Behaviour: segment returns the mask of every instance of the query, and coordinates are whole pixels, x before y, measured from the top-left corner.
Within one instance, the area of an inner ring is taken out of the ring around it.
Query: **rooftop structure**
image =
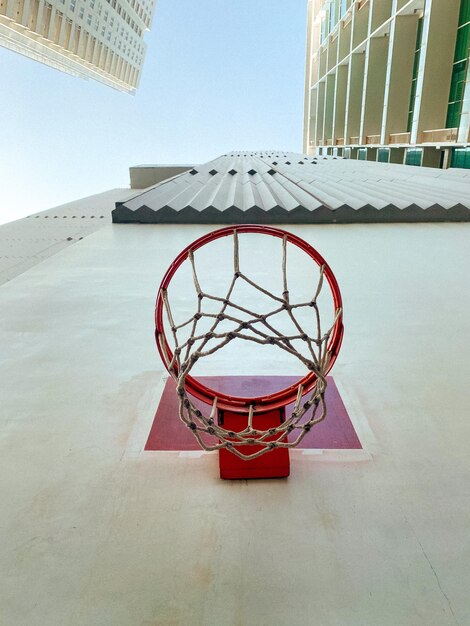
[[[234,151],[171,178],[122,202],[118,202],[113,214],[113,222],[172,223],[299,223],[464,221],[470,221],[470,171],[458,169],[441,170],[429,169],[413,170],[403,165],[358,162],[334,157],[311,157],[300,154],[274,150],[262,152]]]
[[[304,147],[308,154],[339,154],[354,159],[439,167],[470,168],[470,0],[309,0]]]
[[[156,0],[0,0],[0,45],[55,68],[82,78],[91,78],[121,91],[133,93],[138,86],[145,56],[144,32],[150,28]]]

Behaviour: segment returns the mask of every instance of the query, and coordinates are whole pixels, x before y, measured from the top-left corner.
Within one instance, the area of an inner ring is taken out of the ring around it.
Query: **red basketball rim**
[[[178,269],[187,259],[190,251],[195,251],[207,244],[223,237],[232,236],[235,230],[239,233],[259,233],[279,238],[286,238],[288,242],[298,247],[313,259],[320,267],[324,266],[324,275],[327,280],[333,297],[335,310],[342,309],[342,300],[340,290],[336,279],[330,267],[319,253],[309,244],[298,236],[278,228],[254,224],[246,224],[226,227],[216,230],[201,237],[185,248],[176,258],[165,273],[157,294],[155,313],[155,336],[158,349],[164,365],[172,361],[173,354],[165,335],[163,319],[164,304],[162,294],[168,287],[174,275]],[[217,407],[223,410],[242,413],[246,413],[250,405],[254,404],[258,411],[269,411],[278,409],[295,401],[299,385],[303,386],[305,394],[312,390],[316,382],[316,376],[313,372],[309,372],[295,384],[269,395],[256,397],[245,397],[235,396],[212,390],[190,375],[186,377],[185,386],[189,394],[210,405],[217,396]],[[331,354],[331,359],[326,372],[331,370],[339,352],[343,336],[342,312],[336,321],[328,345],[328,349]]]

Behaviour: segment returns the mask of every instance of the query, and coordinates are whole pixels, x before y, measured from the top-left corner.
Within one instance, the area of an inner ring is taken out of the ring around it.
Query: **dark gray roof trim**
[[[231,224],[254,223],[268,224],[410,222],[455,222],[470,221],[470,173],[465,170],[444,170],[329,158],[315,158],[297,154],[273,151],[254,153],[231,153],[157,185],[121,203],[117,203],[112,215],[114,223],[172,223]]]

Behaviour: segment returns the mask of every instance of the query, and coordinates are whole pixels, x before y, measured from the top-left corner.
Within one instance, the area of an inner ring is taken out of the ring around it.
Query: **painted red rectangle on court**
[[[307,433],[298,447],[302,449],[362,449],[361,444],[332,377],[327,376],[328,384],[325,396],[327,411],[327,417]],[[168,378],[144,450],[177,451],[200,450],[199,445],[191,432],[178,418],[178,403],[173,378]],[[289,376],[237,376],[211,377],[198,377],[205,385],[229,394],[247,397],[265,395],[294,384],[298,378]],[[207,415],[211,407],[191,397],[196,406]],[[293,409],[293,403],[286,408],[287,417]]]

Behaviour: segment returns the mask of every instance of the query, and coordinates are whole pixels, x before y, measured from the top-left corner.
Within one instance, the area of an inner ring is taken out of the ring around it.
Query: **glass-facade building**
[[[304,149],[308,154],[321,153],[336,154],[356,159],[439,167],[470,167],[470,0],[309,0],[304,138]]]

